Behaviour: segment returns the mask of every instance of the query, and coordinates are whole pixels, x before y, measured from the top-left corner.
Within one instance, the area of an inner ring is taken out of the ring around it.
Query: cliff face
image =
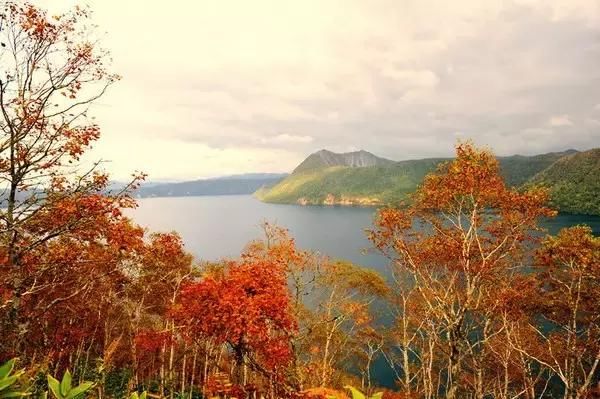
[[[326,150],[321,150],[310,155],[299,165],[294,169],[293,173],[304,172],[324,168],[336,166],[357,167],[382,166],[392,164],[394,161],[378,157],[373,154],[363,150],[354,152],[344,153],[336,153]]]
[[[298,205],[316,205],[337,206],[335,205],[344,206],[377,206],[383,204],[381,200],[377,198],[368,197],[352,196],[348,196],[344,195],[337,197],[330,193],[325,198],[323,201],[311,201],[304,197],[299,198],[297,201]]]

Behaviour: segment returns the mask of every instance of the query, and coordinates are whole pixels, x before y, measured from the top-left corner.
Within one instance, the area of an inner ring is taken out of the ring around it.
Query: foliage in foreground
[[[80,397],[92,388],[94,384],[93,382],[84,382],[74,387],[72,385],[72,377],[71,373],[67,370],[64,374],[62,379],[60,382],[49,374],[48,373],[47,380],[48,386],[51,392],[56,399],[74,399]]]
[[[21,386],[23,381],[19,381],[25,375],[25,370],[21,370],[14,372],[14,367],[16,363],[17,359],[11,359],[0,366],[0,398],[20,398],[32,395],[31,388],[24,388]],[[84,382],[74,387],[72,385],[72,378],[71,373],[67,370],[60,382],[49,374],[47,376],[47,386],[55,399],[73,399],[80,398],[94,386],[93,382]],[[43,391],[39,396],[44,399],[47,398],[47,391]]]
[[[0,398],[20,398],[28,394],[24,391],[18,389],[18,381],[20,377],[24,374],[24,370],[20,370],[16,371],[14,369],[16,359],[11,359],[0,366]]]

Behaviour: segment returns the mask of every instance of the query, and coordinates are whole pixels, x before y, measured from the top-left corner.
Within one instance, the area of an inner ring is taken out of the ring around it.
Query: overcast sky
[[[123,179],[135,170],[147,171],[150,180],[196,178],[250,172],[288,172],[308,154],[322,148],[338,151],[364,149],[395,160],[451,155],[457,139],[472,138],[477,144],[490,146],[497,154],[531,154],[571,148],[584,149],[600,146],[600,0],[523,1],[325,0],[268,1],[126,0],[38,0],[45,5],[89,4],[94,11],[94,20],[106,34],[103,45],[112,51],[114,70],[124,77],[93,108],[103,134],[90,156],[110,160],[106,167],[116,179]]]

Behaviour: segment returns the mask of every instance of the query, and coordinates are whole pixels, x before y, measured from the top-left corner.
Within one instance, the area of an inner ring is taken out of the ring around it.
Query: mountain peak
[[[335,166],[360,167],[364,167],[381,165],[385,165],[395,162],[393,161],[379,157],[365,150],[343,153],[336,153],[326,149],[322,149],[308,156],[293,172],[294,173],[318,169]]]

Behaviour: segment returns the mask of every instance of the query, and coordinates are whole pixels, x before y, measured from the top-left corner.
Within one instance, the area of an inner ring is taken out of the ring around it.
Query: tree
[[[2,213],[4,243],[8,263],[13,266],[19,266],[25,253],[83,222],[75,216],[62,220],[55,220],[53,226],[40,226],[35,235],[28,234],[29,224],[33,223],[39,214],[49,211],[59,202],[74,195],[83,195],[103,189],[106,184],[105,175],[95,174],[92,169],[70,180],[74,166],[84,152],[99,136],[99,127],[88,119],[87,111],[90,104],[104,93],[107,87],[119,78],[106,69],[107,53],[96,48],[94,43],[90,42],[87,20],[89,13],[86,9],[76,8],[71,12],[50,18],[44,11],[28,3],[6,2],[2,5],[0,40],[1,44],[0,101],[2,138],[0,142],[0,175],[8,187],[2,198],[7,208]]]
[[[0,178],[3,190],[0,194],[0,239],[1,289],[4,294],[0,317],[3,330],[15,334],[14,339],[22,341],[24,330],[17,331],[16,326],[33,320],[30,314],[24,318],[21,310],[29,298],[46,290],[64,291],[43,305],[46,311],[90,288],[89,281],[71,279],[70,286],[62,282],[65,273],[60,273],[66,257],[74,257],[85,241],[105,239],[120,228],[129,229],[121,214],[120,208],[135,206],[128,193],[143,176],[135,176],[131,184],[113,195],[107,195],[108,176],[97,170],[99,163],[81,171],[77,162],[100,134],[99,128],[88,116],[88,108],[118,77],[107,70],[108,54],[92,41],[88,9],[76,8],[64,14],[51,17],[43,10],[29,3],[8,1],[0,4]],[[81,274],[85,269],[82,261],[77,261]],[[127,239],[118,245],[127,246]]]
[[[363,373],[363,385],[370,386],[370,367],[375,357],[380,351],[382,338],[375,332],[376,322],[373,310],[388,293],[384,279],[377,272],[345,261],[334,261],[324,256],[299,249],[287,230],[265,222],[264,227],[265,239],[251,242],[241,257],[277,262],[284,268],[291,297],[291,311],[298,325],[290,340],[292,351],[291,367],[288,373],[288,382],[295,390],[301,390],[306,386],[335,384],[341,387],[345,378],[351,377],[355,367]]]
[[[173,312],[180,325],[185,326],[191,335],[212,340],[218,344],[227,344],[231,350],[236,366],[234,377],[236,383],[243,386],[247,383],[247,367],[267,378],[270,383],[280,380],[291,358],[290,338],[296,328],[296,322],[292,316],[285,271],[280,262],[245,256],[239,261],[229,261],[224,263],[222,267],[204,275],[201,280],[184,286],[175,306]]]
[[[586,226],[578,226],[561,230],[557,236],[547,238],[536,255],[537,281],[535,299],[527,326],[528,332],[538,340],[534,342],[523,342],[511,340],[515,349],[551,371],[562,383],[562,396],[566,399],[571,399],[589,397],[594,384],[599,381],[598,373],[600,360],[600,264],[600,238],[593,236],[590,228]]]
[[[463,396],[468,392],[478,398],[483,398],[492,389],[484,385],[489,381],[483,361],[489,341],[503,330],[496,318],[497,287],[511,280],[518,270],[528,246],[535,239],[536,221],[543,216],[551,216],[555,213],[545,206],[547,195],[541,188],[519,193],[506,187],[501,177],[497,160],[488,151],[475,149],[469,142],[457,146],[457,159],[440,166],[437,172],[427,176],[413,197],[411,205],[403,209],[385,209],[379,212],[370,237],[375,246],[391,259],[396,273],[404,287],[404,296],[410,295],[417,298],[423,324],[411,327],[418,330],[421,340],[413,341],[419,347],[403,349],[413,352],[421,368],[427,362],[432,381],[425,381],[427,373],[420,375],[422,382],[414,381],[423,389],[423,383],[442,388],[449,399]],[[438,392],[435,387],[427,393],[433,397]]]
[[[317,290],[312,300],[316,305],[313,316],[314,322],[311,328],[310,340],[312,349],[311,354],[314,358],[314,374],[313,383],[323,388],[334,382],[334,375],[350,371],[343,365],[349,361],[351,354],[356,353],[353,343],[360,345],[355,338],[367,333],[373,325],[374,321],[372,315],[371,308],[377,301],[385,298],[388,292],[384,279],[377,272],[358,266],[346,261],[330,261],[322,265],[321,273],[317,277]]]
[[[310,360],[306,355],[312,345],[314,327],[318,322],[310,303],[311,299],[319,289],[319,282],[323,267],[328,261],[325,257],[315,253],[299,249],[287,230],[278,226],[266,222],[263,224],[264,240],[256,240],[250,243],[242,256],[267,261],[276,261],[284,268],[291,299],[290,303],[292,316],[297,322],[297,328],[290,337],[291,354],[290,369],[288,373],[287,381],[296,391],[301,391],[310,378],[310,370],[306,367]]]

